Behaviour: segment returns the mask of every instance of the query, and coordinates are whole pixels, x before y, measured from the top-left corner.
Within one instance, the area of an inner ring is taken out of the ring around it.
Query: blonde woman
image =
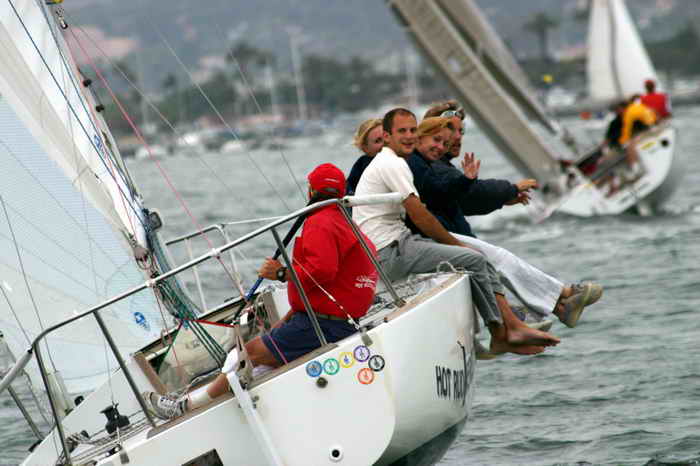
[[[350,195],[354,194],[357,185],[362,174],[373,158],[384,146],[382,120],[377,118],[364,121],[359,127],[356,132],[353,144],[364,153],[354,164],[347,179],[347,193]]]

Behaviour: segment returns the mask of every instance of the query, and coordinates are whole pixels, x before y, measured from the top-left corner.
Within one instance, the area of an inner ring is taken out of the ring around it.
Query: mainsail
[[[588,39],[588,52],[587,69],[589,96],[593,101],[610,101],[629,97],[634,94],[644,92],[643,83],[645,79],[656,79],[656,74],[652,64],[632,21],[623,0],[593,0],[591,6]]]
[[[144,281],[144,276],[133,257],[132,245],[145,243],[144,215],[138,196],[125,173],[121,159],[102,118],[97,117],[94,103],[83,82],[48,7],[33,0],[7,0],[8,4],[0,10],[0,171],[2,178],[0,220],[0,326],[13,353],[21,354],[42,330]],[[62,374],[69,392],[87,391],[97,386],[116,365],[108,354],[94,319],[84,319],[76,327],[51,333],[48,338],[49,363]],[[132,352],[159,335],[163,321],[152,293],[142,293],[102,311],[102,316],[122,352]],[[37,377],[37,367],[29,367],[30,375]]]
[[[473,0],[387,0],[406,30],[452,85],[471,116],[480,128],[506,157],[525,175],[535,177],[544,183],[556,177],[560,172],[557,154],[531,126],[531,120],[538,121],[546,128],[553,129],[540,105],[534,100],[522,73]]]

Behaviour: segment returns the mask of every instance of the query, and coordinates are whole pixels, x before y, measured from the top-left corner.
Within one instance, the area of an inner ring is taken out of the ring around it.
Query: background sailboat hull
[[[610,196],[605,195],[610,190],[607,186],[600,188],[590,182],[573,189],[569,198],[558,208],[562,212],[579,216],[586,216],[620,214],[636,206],[640,205],[653,209],[660,207],[673,193],[682,175],[682,165],[675,153],[676,141],[676,130],[669,126],[662,128],[658,128],[641,137],[635,144],[642,164],[645,168],[646,174],[631,185]]]

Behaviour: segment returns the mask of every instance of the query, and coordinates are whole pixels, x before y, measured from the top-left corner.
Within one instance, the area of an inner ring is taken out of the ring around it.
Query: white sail
[[[120,160],[104,141],[110,136],[103,120],[94,115],[94,105],[86,94],[59,30],[40,3],[32,0],[10,0],[0,12],[0,191],[5,209],[0,211],[0,286],[4,287],[0,300],[0,326],[13,353],[18,354],[26,350],[30,341],[46,328],[142,282],[144,277],[134,261],[127,238],[133,238],[144,245],[145,238],[141,209],[126,180],[126,175],[116,168]],[[50,348],[47,361],[62,373],[70,392],[90,390],[104,380],[107,370],[117,367],[111,357],[106,356],[103,340],[94,319],[85,319],[75,328],[49,334]],[[142,293],[101,312],[122,352],[132,352],[158,335],[163,324],[152,293]],[[36,366],[29,375],[38,376]]]
[[[588,38],[588,50],[587,73],[590,98],[595,101],[608,101],[625,98],[637,93],[644,93],[643,81],[647,79],[656,79],[656,73],[625,5],[624,0],[593,0],[591,7]]]

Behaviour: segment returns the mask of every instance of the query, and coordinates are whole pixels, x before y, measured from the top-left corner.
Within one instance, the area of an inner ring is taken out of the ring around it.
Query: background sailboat
[[[615,195],[609,195],[595,179],[579,170],[578,163],[586,154],[578,154],[573,148],[571,135],[552,122],[536,100],[516,62],[473,0],[450,1],[432,0],[421,2],[406,0],[387,0],[405,30],[453,87],[460,101],[479,127],[502,153],[523,175],[537,179],[544,188],[532,218],[542,221],[557,210],[579,216],[620,214],[634,207],[648,214],[670,197],[674,183],[673,175],[677,170],[677,159],[673,157],[675,134],[672,129],[654,134],[653,143],[646,139],[639,142],[638,152],[647,170],[646,175],[622,188]],[[608,29],[622,32],[630,30],[631,24],[628,20],[626,25]],[[624,46],[619,44],[615,46],[615,53],[623,54]],[[562,161],[574,161],[566,169]],[[597,66],[603,66],[603,60],[595,59]],[[612,85],[621,87],[620,77]],[[625,6],[620,1],[614,1],[618,8]],[[639,78],[640,87],[646,76]]]

